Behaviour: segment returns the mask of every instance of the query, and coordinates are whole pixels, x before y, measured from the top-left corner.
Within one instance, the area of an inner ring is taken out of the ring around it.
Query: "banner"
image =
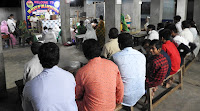
[[[37,17],[42,20],[43,19],[45,18],[45,14],[47,11],[47,9],[51,9],[50,10],[53,14],[57,15],[59,14],[60,4],[60,0],[25,0],[25,4],[26,16],[27,27],[30,28],[31,28],[29,20],[30,20],[31,16],[33,16],[33,14],[36,14]]]

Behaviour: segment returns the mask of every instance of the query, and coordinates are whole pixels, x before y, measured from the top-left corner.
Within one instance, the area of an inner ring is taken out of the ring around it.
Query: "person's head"
[[[160,55],[160,53],[162,49],[162,45],[161,41],[157,40],[152,40],[150,43],[150,53],[153,55]]]
[[[94,18],[93,23],[98,23],[97,19],[95,19]]]
[[[196,28],[196,25],[194,21],[192,20],[188,23],[190,23],[190,27]]]
[[[164,24],[162,23],[158,23],[157,26],[157,30],[162,29],[160,28],[164,28]]]
[[[54,43],[50,42],[48,43],[44,43],[39,49],[38,57],[39,57],[40,62],[44,69],[45,68],[51,68],[58,64],[59,62],[59,55],[60,57],[59,51],[59,47]]]
[[[99,19],[100,17],[100,20],[103,20],[103,15],[100,15]]]
[[[31,49],[31,50],[34,55],[38,54],[39,50],[39,49],[42,44],[41,42],[34,42],[33,44],[32,42]]]
[[[45,26],[42,28],[45,30],[49,29]]]
[[[51,11],[49,10],[51,9],[47,9],[47,12]]]
[[[80,21],[80,26],[83,26],[84,24],[84,22],[82,21]]]
[[[174,23],[176,23],[180,21],[181,20],[181,16],[177,15],[174,17]]]
[[[142,44],[142,46],[144,49],[148,48],[151,41],[150,39],[145,39]]]
[[[172,37],[175,37],[178,33],[178,31],[175,25],[173,24],[171,25],[169,25],[168,28],[171,32]]]
[[[118,29],[114,28],[111,28],[109,32],[109,34],[108,34],[110,39],[114,39],[118,37],[118,33],[119,33]]]
[[[14,14],[10,14],[10,18],[14,18]]]
[[[98,42],[94,39],[87,39],[89,40],[85,40],[82,46],[83,52],[85,56],[88,60],[92,59],[96,57],[100,57],[101,53],[101,49]]]
[[[150,31],[155,30],[155,26],[151,24],[150,23],[147,27],[147,33]]]
[[[36,17],[35,13],[34,15],[33,13],[33,17]]]
[[[171,35],[171,31],[168,29],[163,29],[165,30],[161,30],[159,33],[159,36],[160,40],[164,43],[169,40],[170,40]]]
[[[183,29],[187,28],[191,27],[190,26],[189,22],[185,20],[185,21],[182,22],[182,27]]]
[[[132,47],[133,42],[132,37],[129,33],[121,33],[120,35],[119,33],[118,40],[119,48],[122,50],[127,47]]]

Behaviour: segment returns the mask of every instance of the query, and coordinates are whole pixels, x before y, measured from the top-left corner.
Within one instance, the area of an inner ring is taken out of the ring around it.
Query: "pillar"
[[[151,0],[150,11],[150,24],[152,24],[156,26],[157,26],[158,23],[162,22],[163,8],[163,6],[164,0]]]
[[[105,39],[106,43],[109,39],[109,38],[108,34],[110,29],[114,27],[118,29],[120,31],[121,15],[121,2],[119,2],[120,3],[118,4],[115,3],[119,3],[117,1],[117,0],[109,0],[105,0],[105,30],[106,30],[105,35],[106,37]],[[118,1],[121,1],[119,0],[118,0]]]
[[[200,0],[194,0],[194,15],[193,20],[194,20],[196,24],[198,29],[200,29],[200,20],[199,22],[200,14],[199,16],[200,8]]]
[[[67,3],[67,0],[61,0],[60,2],[61,6],[60,4],[61,8],[60,9],[61,19],[61,23],[62,37],[62,42],[63,44],[67,42],[67,41],[71,41],[70,25],[70,5],[69,0]]]
[[[5,72],[4,60],[2,43],[2,39],[1,39],[0,40],[0,98],[5,98],[7,95],[6,85]],[[1,36],[0,34],[0,39],[1,37]]]
[[[25,20],[26,20],[26,15],[25,4],[25,0],[21,0],[21,5],[22,15],[22,19]]]
[[[84,0],[84,12],[86,12],[87,4],[87,0]]]
[[[177,6],[176,15],[180,15],[181,17],[181,21],[182,21],[186,20],[187,14],[187,6],[188,0],[177,0]]]

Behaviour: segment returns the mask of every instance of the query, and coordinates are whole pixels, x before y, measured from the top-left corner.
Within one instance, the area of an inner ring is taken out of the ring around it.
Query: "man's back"
[[[146,65],[146,59],[144,55],[138,51],[134,49],[131,48],[133,47],[128,47],[117,53],[113,55],[113,59],[116,64],[118,65],[121,75],[124,85],[124,94],[123,103],[121,104],[128,106],[134,106],[139,99],[144,95],[145,91],[145,83]]]
[[[102,55],[107,58],[110,58],[114,53],[115,55],[115,53],[120,51],[118,43],[118,39],[117,38],[115,39],[110,39],[108,43],[105,44],[103,48]]]
[[[43,71],[43,68],[41,64],[40,63],[38,56],[38,54],[34,55],[34,56],[30,61],[26,63],[24,69],[24,74],[23,79],[24,85],[27,81],[31,80],[38,75]]]
[[[36,77],[32,80],[26,83],[23,93],[23,109],[26,111],[36,110],[39,111],[77,111],[77,108],[75,100],[75,86],[76,84],[73,75],[68,72],[61,69],[56,66],[52,67],[54,68],[48,69],[44,69],[44,70],[40,75]]]
[[[77,103],[82,103],[82,105],[78,107],[80,111],[112,111],[115,109],[116,103],[120,103],[122,102],[123,94],[123,85],[118,67],[111,61],[97,57],[88,62],[88,64],[83,67],[77,72],[76,79],[77,84],[76,89],[76,95]],[[79,99],[83,99],[81,100],[79,102]]]
[[[177,48],[176,47],[172,42],[168,40],[167,42],[162,45],[162,50],[164,50],[169,56],[171,60],[171,70],[170,75],[174,74],[179,70],[181,61],[180,55]]]
[[[194,42],[194,38],[192,32],[188,29],[190,28],[185,28],[180,34],[180,36],[184,37],[186,40],[189,40],[187,41],[193,43]]]

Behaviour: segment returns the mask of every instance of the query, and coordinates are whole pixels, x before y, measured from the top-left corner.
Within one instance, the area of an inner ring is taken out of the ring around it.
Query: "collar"
[[[114,41],[118,41],[118,38],[114,38],[116,39],[110,39],[109,42]]]

